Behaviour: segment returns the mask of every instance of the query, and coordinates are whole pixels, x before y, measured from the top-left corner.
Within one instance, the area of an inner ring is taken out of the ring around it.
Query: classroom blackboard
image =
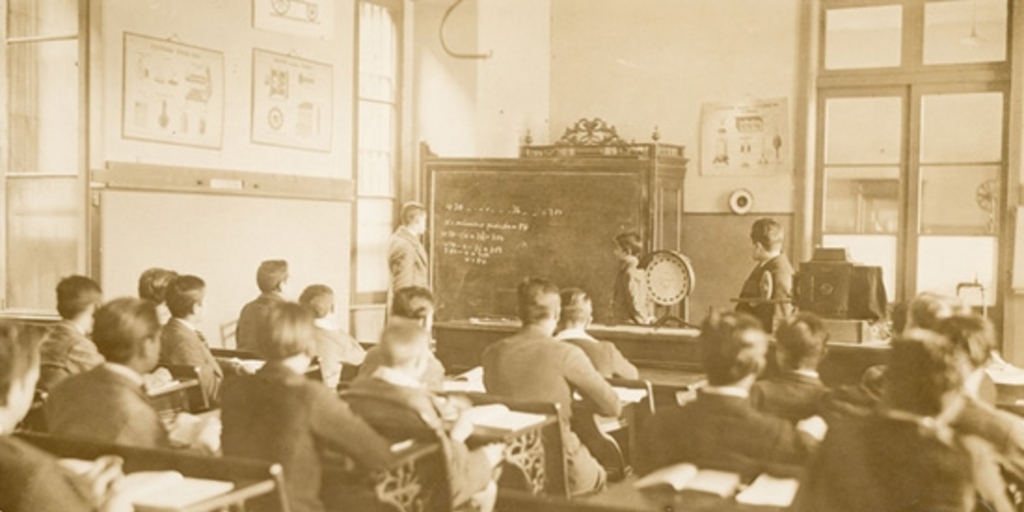
[[[438,320],[456,320],[493,316],[516,316],[515,287],[525,277],[546,277],[561,288],[572,286],[583,288],[593,297],[595,322],[610,323],[612,290],[619,263],[613,252],[613,239],[620,231],[642,231],[642,190],[641,173],[586,169],[530,168],[445,167],[428,165],[430,208],[429,234],[432,280]]]

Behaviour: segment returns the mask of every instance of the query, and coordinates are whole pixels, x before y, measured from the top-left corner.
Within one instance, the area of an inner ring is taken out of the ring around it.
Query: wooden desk
[[[154,393],[149,393],[148,396],[151,404],[158,412],[162,418],[170,417],[171,418],[180,412],[192,412],[192,408],[190,405],[190,393],[195,392],[199,385],[198,379],[191,379],[186,379],[176,380],[167,386],[160,388]]]
[[[637,326],[607,326],[593,325],[586,330],[598,340],[613,342],[626,358],[639,367],[657,368],[695,372],[701,372],[699,349],[696,338],[699,333],[692,329],[664,328],[659,329]],[[518,331],[519,323],[476,323],[466,320],[434,323],[433,330],[437,345],[436,355],[450,372],[458,373],[480,365],[482,352],[489,344],[509,336]]]
[[[533,496],[516,490],[500,489],[496,509],[500,512],[783,512],[784,509],[737,504],[734,499],[723,499],[712,495],[690,491],[674,492],[669,489],[638,490],[632,487],[636,477],[630,477],[623,481],[609,485],[604,492],[578,497],[571,500],[539,496]]]
[[[412,441],[392,445],[397,457],[396,463],[389,469],[371,474],[353,466],[344,455],[327,455],[332,461],[325,465],[321,488],[321,499],[329,510],[389,511],[412,512],[438,509],[439,505],[435,500],[450,500],[449,493],[441,488],[447,485],[444,453],[436,442]]]
[[[244,504],[248,500],[276,493],[278,496],[260,502],[270,505],[272,510],[285,510],[282,470],[279,464],[229,457],[207,457],[174,450],[151,449],[64,439],[41,434],[19,433],[18,437],[58,457],[92,460],[105,455],[115,455],[124,459],[124,472],[174,470],[188,477],[234,482],[235,488],[227,493],[207,499],[183,509],[178,512],[194,512],[219,511],[231,506]]]
[[[557,461],[548,459],[552,455],[557,456],[561,451],[551,450],[553,436],[557,438],[557,445],[561,448],[561,435],[557,418],[553,416],[547,416],[540,423],[516,430],[502,430],[476,426],[470,437],[466,440],[467,446],[472,449],[486,444],[500,442],[505,444],[504,461],[505,469],[514,468],[522,478],[515,487],[523,487],[532,494],[540,494],[546,492],[559,493],[554,481],[549,481],[549,474],[553,468],[551,464]],[[503,473],[503,481],[510,481]]]

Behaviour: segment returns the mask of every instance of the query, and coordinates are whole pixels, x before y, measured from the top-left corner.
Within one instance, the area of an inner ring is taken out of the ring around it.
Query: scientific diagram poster
[[[252,142],[320,151],[330,151],[332,139],[333,111],[332,69],[330,65],[266,51],[253,49],[253,92],[251,134]]]
[[[788,101],[784,98],[729,104],[703,104],[701,112],[701,175],[771,175],[791,172],[790,157],[792,150],[788,119]]]
[[[220,149],[223,133],[224,95],[224,58],[221,52],[206,49],[129,33],[124,33],[123,73],[122,137],[127,138]]]
[[[254,28],[307,37],[322,38],[329,38],[333,36],[335,18],[334,13],[335,0],[253,0],[253,24]]]

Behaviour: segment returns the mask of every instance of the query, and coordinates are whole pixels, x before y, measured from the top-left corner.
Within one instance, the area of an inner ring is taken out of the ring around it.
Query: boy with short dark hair
[[[744,313],[727,312],[722,314],[712,313],[702,324],[699,341],[708,384],[699,390],[697,399],[684,405],[659,409],[642,438],[643,470],[651,470],[682,462],[689,462],[699,467],[736,472],[746,481],[763,472],[792,476],[798,475],[820,440],[824,436],[825,424],[820,418],[810,418],[795,425],[782,419],[758,411],[750,404],[749,389],[764,367],[767,348],[767,336],[757,319]]]
[[[430,332],[434,310],[433,295],[428,289],[417,286],[409,286],[397,290],[394,295],[388,317],[388,324],[405,323],[412,323],[421,327]],[[432,352],[428,352],[427,368],[422,377],[423,381],[431,391],[441,391],[445,374],[445,368]],[[383,352],[376,346],[369,349],[363,362],[359,369],[359,377],[372,375],[376,369],[383,364]]]
[[[192,275],[181,275],[172,280],[167,289],[166,302],[172,316],[161,333],[160,364],[194,366],[199,368],[199,381],[208,405],[212,407],[219,403],[220,386],[224,376],[223,365],[229,368],[232,374],[241,372],[240,365],[227,360],[220,361],[212,355],[204,336],[198,328],[205,306],[205,282],[199,277]]]
[[[40,378],[38,384],[39,389],[48,391],[69,376],[87,371],[103,363],[104,359],[90,338],[93,326],[93,314],[102,302],[102,292],[98,283],[87,277],[79,275],[72,275],[61,280],[56,287],[57,308],[62,320],[49,331],[40,348],[41,356]]]
[[[53,389],[46,404],[46,415],[50,433],[57,436],[75,438],[97,442],[121,444],[154,448],[169,448],[171,444],[168,432],[145,392],[142,375],[149,373],[156,367],[160,351],[159,324],[154,304],[149,301],[132,298],[120,298],[103,305],[95,314],[95,341],[99,352],[106,358],[106,362],[88,371],[69,378]]]
[[[306,288],[300,296],[299,303],[314,313],[315,318],[314,322],[316,329],[316,351],[323,380],[326,385],[332,389],[337,388],[343,369],[345,365],[358,366],[363,362],[366,352],[355,339],[343,331],[330,319],[329,315],[334,312],[334,292],[328,285],[315,284]]]
[[[770,218],[763,218],[754,222],[751,229],[752,259],[758,263],[743,285],[736,311],[743,312],[754,316],[760,321],[765,332],[772,333],[792,311],[791,303],[794,271],[787,257],[782,252],[782,246],[785,236],[784,227],[777,221]]]
[[[819,377],[817,370],[818,364],[824,355],[828,334],[820,318],[813,314],[802,311],[790,319],[778,330],[775,355],[780,373],[754,383],[750,392],[751,404],[760,411],[795,422],[818,414],[820,402],[828,390]]]
[[[609,378],[639,379],[639,373],[636,367],[625,358],[613,343],[605,341],[600,341],[592,337],[586,330],[592,320],[593,305],[590,296],[580,288],[566,288],[561,291],[561,312],[559,322],[559,331],[554,335],[556,339],[575,345],[583,350],[602,376]]]
[[[244,306],[240,312],[236,330],[236,349],[259,353],[259,346],[266,342],[260,338],[264,338],[269,330],[268,320],[272,309],[284,301],[282,294],[283,287],[288,278],[288,263],[283,260],[266,260],[261,263],[257,271],[256,280],[261,293],[258,297]]]

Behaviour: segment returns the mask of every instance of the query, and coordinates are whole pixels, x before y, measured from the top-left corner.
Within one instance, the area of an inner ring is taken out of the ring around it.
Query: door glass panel
[[[843,164],[899,164],[900,158],[902,119],[902,97],[860,97],[858,98],[835,98],[826,100],[825,133],[825,163],[830,165]]]
[[[395,107],[390,104],[377,103],[368,101],[359,101],[358,149],[358,193],[362,195],[389,196],[393,194],[394,159],[396,152]]]
[[[889,301],[895,300],[897,255],[897,235],[823,235],[823,247],[846,247],[849,258],[853,261],[862,264],[881,267],[884,284]]]
[[[10,146],[9,150],[10,172],[40,172],[76,175],[78,171],[78,44],[73,40],[8,46]]]
[[[957,285],[978,283],[984,287],[986,305],[995,305],[997,292],[994,278],[998,252],[996,238],[984,236],[921,236],[918,245],[917,288],[918,292],[929,291],[951,296],[958,295]],[[959,294],[969,305],[982,305],[980,291],[971,287],[963,287]]]
[[[825,68],[831,70],[846,69],[892,67],[899,66],[901,62],[902,7],[897,5],[876,7],[829,9],[826,15],[825,56]]]
[[[7,16],[8,38],[56,36],[74,35],[78,34],[78,0],[8,0],[6,4],[8,9]]]
[[[356,242],[357,251],[356,272],[356,284],[357,292],[366,292],[388,290],[390,282],[388,259],[389,240],[393,224],[392,212],[393,201],[389,199],[376,199],[358,198],[357,203],[357,216],[358,222]]]
[[[999,92],[929,95],[922,96],[921,111],[921,163],[958,163],[999,162],[1002,158],[1003,94]]]
[[[21,309],[53,310],[56,306],[53,291],[55,285],[61,278],[77,272],[79,224],[81,220],[78,208],[79,192],[77,177],[64,178],[20,178],[7,180],[7,260],[8,266],[7,307]]]
[[[1000,193],[999,178],[1001,167],[996,165],[986,166],[922,166],[921,171],[920,230],[921,234],[997,234],[999,209],[998,200]]]
[[[824,232],[857,234],[874,233],[897,233],[899,222],[898,198],[899,190],[899,167],[874,168],[856,167],[826,169],[824,224]]]
[[[965,0],[957,1],[929,2],[925,7],[925,25],[923,59],[925,64],[955,64],[1004,61],[1006,57],[1007,7],[1007,0]]]

